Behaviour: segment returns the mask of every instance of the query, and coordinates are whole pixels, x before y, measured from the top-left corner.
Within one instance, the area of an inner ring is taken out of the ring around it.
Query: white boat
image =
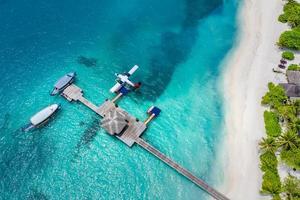
[[[23,129],[24,131],[28,131],[34,128],[37,128],[42,125],[46,123],[56,112],[60,108],[58,104],[53,104],[43,109],[34,115],[30,118],[30,124],[29,124],[24,128]]]
[[[68,86],[74,82],[76,74],[75,72],[71,72],[67,74],[62,77],[55,83],[54,88],[51,93],[52,97],[53,96],[61,92],[62,91]]]

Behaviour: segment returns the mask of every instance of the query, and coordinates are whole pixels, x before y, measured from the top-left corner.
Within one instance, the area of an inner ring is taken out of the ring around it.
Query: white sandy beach
[[[225,176],[223,192],[231,199],[236,200],[246,199],[253,200],[266,198],[259,194],[262,176],[259,166],[259,154],[258,142],[265,134],[263,115],[264,108],[260,104],[261,98],[267,90],[267,85],[269,81],[278,82],[286,81],[284,75],[276,74],[272,72],[272,68],[278,65],[281,57],[281,53],[275,43],[283,30],[287,29],[287,26],[278,22],[277,19],[282,10],[284,1],[279,0],[244,0],[239,15],[240,32],[238,41],[236,47],[227,58],[227,65],[224,74],[224,88],[226,107],[225,111],[226,115],[225,123],[226,127],[225,145],[227,156],[225,163]]]

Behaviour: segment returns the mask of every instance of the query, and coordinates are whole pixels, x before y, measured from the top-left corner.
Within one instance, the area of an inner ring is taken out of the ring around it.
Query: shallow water
[[[152,105],[156,105],[162,109],[161,115],[153,121],[143,138],[206,181],[213,185],[221,184],[223,177],[222,167],[216,164],[218,145],[222,138],[223,111],[222,96],[218,88],[222,67],[220,63],[234,42],[236,30],[235,20],[237,9],[237,0],[185,0],[145,1],[137,0],[119,1],[97,0],[82,1],[53,1],[43,2],[31,0],[8,1],[2,0],[0,4],[0,72],[3,76],[0,80],[0,194],[2,199],[168,199],[205,199],[207,194],[136,145],[131,149],[116,139],[109,136],[98,126],[99,120],[98,116],[79,103],[70,103],[60,97],[49,97],[49,92],[57,78],[70,71],[76,71],[78,75],[76,82],[84,91],[84,95],[94,103],[99,104],[105,99],[113,96],[107,91],[114,83],[114,73],[129,70],[132,65],[137,64],[141,67],[133,77],[135,81],[141,80],[143,84],[141,90],[122,99],[119,104],[141,120],[147,117],[145,111]],[[61,103],[62,109],[48,125],[34,132],[24,133],[20,130],[34,113],[52,103]],[[96,60],[96,64],[78,62],[81,56]]]

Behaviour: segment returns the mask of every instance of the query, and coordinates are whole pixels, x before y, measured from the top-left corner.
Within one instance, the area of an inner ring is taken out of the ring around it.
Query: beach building
[[[300,99],[300,71],[297,71],[287,70],[286,74],[288,83],[282,83],[278,84],[281,85],[284,89],[287,96],[292,100]]]
[[[144,122],[141,121],[137,118],[131,115],[125,110],[119,107],[115,102],[130,91],[125,88],[122,84],[118,89],[115,97],[111,100],[107,99],[99,106],[97,106],[88,100],[84,97],[82,89],[75,85],[76,84],[72,84],[63,90],[61,97],[62,96],[70,102],[74,101],[78,101],[85,105],[97,114],[102,117],[100,125],[109,135],[114,136],[123,142],[129,147],[132,147],[135,143],[141,147],[182,175],[212,196],[215,200],[230,200],[225,196],[216,190],[201,179],[192,174],[192,173],[165,155],[149,143],[144,140],[141,136],[146,130],[149,123],[153,119],[160,114],[161,110],[157,107],[151,106],[147,112],[149,116]]]
[[[124,114],[116,109],[109,112],[108,113],[101,121],[102,124],[100,125],[111,135],[118,135],[123,133],[128,127],[128,122],[129,122],[125,114]]]
[[[297,71],[287,70],[286,74],[289,85],[290,84],[300,85],[300,71]]]
[[[286,94],[291,100],[295,99],[299,99],[300,97],[300,86],[298,85],[286,83],[282,83],[278,84],[281,85],[284,89],[286,93]]]

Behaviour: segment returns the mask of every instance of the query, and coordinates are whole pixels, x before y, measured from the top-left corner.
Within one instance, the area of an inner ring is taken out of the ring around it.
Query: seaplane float
[[[121,74],[116,73],[115,76],[117,77],[116,82],[116,83],[110,90],[111,93],[117,93],[122,87],[126,87],[128,89],[133,90],[137,89],[141,86],[141,82],[134,83],[129,80],[130,76],[139,68],[138,65],[134,65],[128,72],[125,72]]]

